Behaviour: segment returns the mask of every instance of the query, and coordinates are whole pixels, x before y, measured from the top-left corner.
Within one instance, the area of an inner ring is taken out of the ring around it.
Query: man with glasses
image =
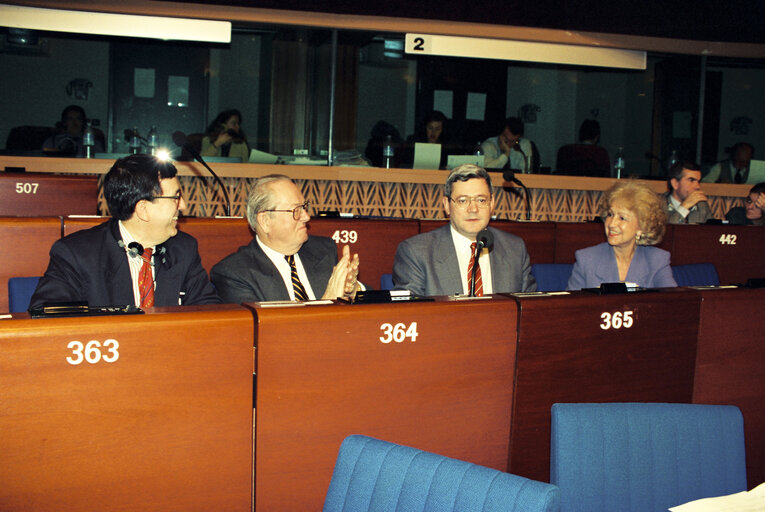
[[[247,205],[248,221],[256,236],[251,242],[215,265],[211,271],[211,278],[224,303],[259,301],[334,299],[353,295],[360,286],[357,280],[359,260],[357,255],[351,257],[349,247],[344,246],[342,258],[338,261],[337,248],[333,240],[325,237],[309,236],[307,224],[310,219],[309,204],[298,187],[285,175],[270,175],[258,179],[248,196]]]
[[[477,233],[488,227],[494,205],[490,178],[485,169],[471,164],[465,164],[455,168],[448,177],[444,188],[443,207],[450,220],[449,224],[435,230],[417,235],[400,243],[394,261],[393,278],[396,289],[406,289],[417,295],[424,296],[464,294],[468,293],[471,266]],[[529,257],[523,240],[511,234],[489,227],[494,239],[493,248],[483,250],[479,256],[476,283],[476,296],[497,293],[536,291],[536,282],[530,272]]]
[[[95,227],[74,233],[55,242],[50,252],[50,263],[31,300],[31,307],[60,302],[86,302],[90,306],[116,306],[135,305],[141,307],[208,304],[220,301],[201,263],[196,240],[191,236],[177,230],[178,213],[185,207],[175,166],[154,156],[138,154],[117,160],[104,178],[103,191],[112,219]]]

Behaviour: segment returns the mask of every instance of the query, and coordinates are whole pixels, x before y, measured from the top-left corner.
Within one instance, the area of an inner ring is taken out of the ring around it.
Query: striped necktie
[[[138,276],[138,285],[140,297],[140,308],[146,308],[154,306],[154,281],[151,266],[152,248],[148,248],[144,250],[142,257],[143,263]]]
[[[468,266],[468,286],[470,289],[470,283],[471,281],[473,268],[476,263],[476,255],[475,255],[477,243],[473,242],[470,247],[471,249],[471,257]],[[478,265],[476,269],[475,280],[475,296],[478,297],[483,296],[483,289],[480,265]]]
[[[304,287],[299,278],[295,262],[294,255],[285,256],[286,261],[290,264],[291,270],[291,277],[295,299],[296,300],[303,301],[308,300],[307,294]]]

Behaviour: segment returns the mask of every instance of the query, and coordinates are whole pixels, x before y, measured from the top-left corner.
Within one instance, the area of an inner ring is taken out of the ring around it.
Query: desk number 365
[[[385,344],[395,341],[397,343],[402,343],[407,337],[414,343],[418,337],[417,322],[412,322],[408,327],[403,323],[397,323],[394,325],[390,323],[383,323],[380,328],[384,335],[379,337],[379,341]]]
[[[107,339],[102,344],[96,340],[92,340],[85,344],[79,341],[72,341],[66,346],[73,351],[71,356],[65,357],[68,363],[74,365],[78,365],[85,361],[91,364],[95,364],[101,361],[108,363],[116,362],[119,358],[119,343],[114,339]]]
[[[616,312],[612,313],[606,312],[602,313],[600,317],[603,321],[599,326],[604,330],[612,329],[629,328],[633,326],[633,311],[625,311],[623,312]]]

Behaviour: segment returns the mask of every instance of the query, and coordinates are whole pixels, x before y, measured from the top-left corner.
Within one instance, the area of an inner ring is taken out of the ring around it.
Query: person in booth
[[[576,261],[567,285],[568,290],[599,287],[603,283],[624,282],[628,285],[649,288],[677,286],[670,267],[670,253],[652,246],[660,242],[665,232],[666,214],[661,198],[646,186],[634,181],[619,181],[605,192],[599,203],[599,209],[604,219],[605,234],[607,241],[598,245],[576,251]]]
[[[142,307],[209,304],[221,303],[202,265],[195,238],[176,229],[179,211],[185,208],[175,165],[150,155],[135,154],[117,160],[104,178],[103,191],[112,219],[92,228],[74,233],[54,242],[50,252],[50,262],[31,299],[31,307],[64,302],[86,302],[90,306],[123,306],[131,304]]]
[[[353,296],[361,287],[357,280],[359,264],[358,254],[351,256],[349,247],[345,246],[339,262],[335,242],[329,238],[308,235],[309,205],[300,190],[289,177],[282,175],[268,175],[257,180],[249,194],[246,207],[248,221],[256,236],[248,245],[242,247],[216,264],[211,271],[211,279],[224,302],[231,303],[262,301],[333,299]]]
[[[700,167],[696,163],[688,161],[679,161],[670,167],[667,178],[669,190],[663,196],[666,202],[666,209],[668,216],[668,224],[701,224],[713,218],[705,193],[700,189],[701,174]]]
[[[429,232],[416,235],[400,243],[396,252],[393,269],[393,281],[396,289],[404,289],[421,296],[447,295],[468,293],[473,266],[477,235],[488,226],[494,206],[490,177],[485,169],[472,164],[464,164],[453,169],[446,181],[442,203],[446,214],[450,220],[449,224]],[[536,282],[530,271],[530,260],[523,239],[509,233],[488,227],[493,237],[493,247],[484,248],[478,258],[475,283],[475,296],[495,293],[536,291]]]
[[[62,111],[61,120],[56,126],[56,133],[44,141],[43,146],[43,151],[53,154],[54,153],[61,156],[72,156],[80,158],[84,158],[85,154],[85,148],[83,144],[83,137],[87,119],[84,109],[78,105],[69,105]],[[103,133],[99,130],[94,130],[94,152],[99,153],[104,152],[104,140]]]
[[[524,131],[524,123],[518,117],[510,117],[505,120],[503,131],[498,136],[489,138],[480,145],[484,156],[484,167],[493,169],[498,168],[512,169],[519,172],[528,173],[536,171],[540,167],[536,158],[537,152],[532,141],[523,137]]]
[[[242,117],[240,112],[234,108],[220,113],[207,129],[205,135],[202,140],[201,153],[202,156],[233,157],[239,158],[243,162],[248,162],[250,152],[246,138],[241,128]]]

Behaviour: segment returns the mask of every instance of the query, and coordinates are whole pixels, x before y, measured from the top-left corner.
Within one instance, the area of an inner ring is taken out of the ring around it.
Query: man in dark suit
[[[348,245],[343,248],[343,257],[338,261],[336,244],[329,238],[308,235],[309,205],[299,188],[285,175],[270,175],[259,179],[248,196],[247,207],[248,222],[256,235],[252,242],[220,261],[211,269],[211,278],[224,303],[259,301],[333,299],[353,295],[358,288],[357,278],[359,261],[357,254],[351,257]]]
[[[74,233],[55,242],[51,249],[49,266],[40,281],[31,300],[32,307],[61,302],[86,302],[91,306],[123,306],[131,304],[145,307],[221,303],[201,263],[196,240],[188,234],[178,232],[176,225],[179,211],[185,208],[176,169],[172,163],[162,161],[154,156],[138,154],[117,160],[104,179],[104,195],[113,219],[92,228]]]
[[[417,235],[400,243],[395,256],[393,272],[394,285],[398,289],[406,289],[417,295],[425,296],[461,294],[468,292],[472,249],[471,245],[479,232],[488,226],[494,206],[490,177],[484,169],[471,164],[464,164],[454,169],[447,179],[442,200],[444,209],[450,220],[450,224],[429,232]],[[493,248],[484,249],[478,259],[484,294],[495,293],[536,291],[536,282],[530,271],[529,257],[523,240],[511,234],[489,227],[494,239]]]

